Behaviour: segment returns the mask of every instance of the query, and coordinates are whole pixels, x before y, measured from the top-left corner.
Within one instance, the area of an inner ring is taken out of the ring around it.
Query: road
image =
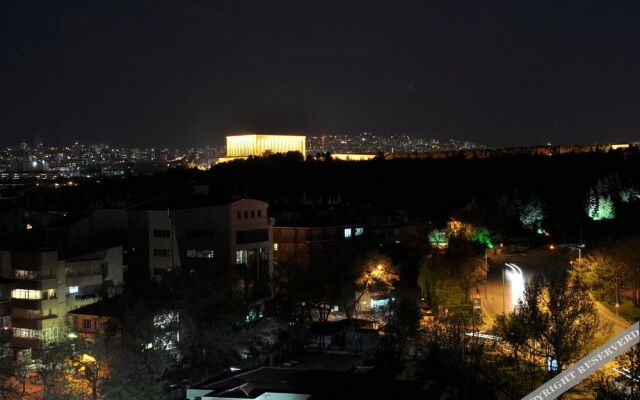
[[[540,276],[551,270],[569,267],[566,258],[560,256],[557,251],[539,250],[513,254],[508,253],[496,254],[489,254],[489,270],[486,288],[478,287],[481,300],[481,308],[485,318],[485,327],[491,327],[496,317],[504,312],[511,312],[515,307],[518,295],[513,292],[514,281],[509,279],[511,268],[505,267],[505,263],[513,263],[521,268],[525,282],[536,276]],[[625,320],[617,316],[601,304],[596,302],[596,306],[601,320],[612,327],[612,334],[620,332],[627,328],[630,324]],[[506,272],[503,286],[503,268]]]
[[[518,289],[517,281],[513,279],[514,275],[513,269],[504,265],[511,262],[521,268],[523,278],[525,282],[537,275],[542,275],[548,270],[555,268],[564,268],[559,263],[558,258],[556,254],[544,251],[531,252],[514,254],[502,253],[504,254],[489,254],[489,270],[487,282],[484,288],[480,288],[481,307],[486,319],[485,324],[490,326],[497,316],[503,313],[512,311],[515,307],[518,297],[517,289]],[[503,268],[505,272],[503,285]]]
[[[617,334],[623,331],[631,325],[628,321],[618,316],[599,302],[595,303],[602,321],[612,324],[613,333]]]

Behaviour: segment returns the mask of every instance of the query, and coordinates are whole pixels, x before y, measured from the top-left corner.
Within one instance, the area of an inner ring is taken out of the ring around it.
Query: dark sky
[[[186,146],[221,143],[223,135],[236,131],[327,133],[404,133],[428,137],[467,139],[491,146],[640,140],[640,8],[637,1],[465,1],[306,1],[185,0],[55,1],[6,0],[0,3],[0,144],[10,145],[40,135],[46,143],[57,144],[76,139],[86,142],[109,142],[114,144]]]

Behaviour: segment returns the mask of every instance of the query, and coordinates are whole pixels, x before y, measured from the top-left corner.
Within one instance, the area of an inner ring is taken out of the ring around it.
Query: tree
[[[67,357],[72,351],[67,341],[62,341],[58,342],[43,342],[40,348],[32,350],[32,359],[34,371],[37,380],[41,385],[43,393],[43,398],[48,400],[59,399],[67,399],[65,376],[69,371],[69,365],[67,362]]]
[[[147,348],[140,341],[130,337],[124,337],[108,346],[110,355],[107,361],[109,368],[109,376],[104,380],[103,389],[103,395],[105,399],[114,400],[121,400],[151,398],[158,399],[163,398],[166,384],[164,374],[170,364],[170,356],[165,350],[154,348]]]
[[[425,331],[426,345],[425,355],[421,363],[420,375],[427,383],[428,390],[431,398],[464,399],[472,399],[493,398],[491,386],[482,378],[482,361],[486,359],[487,352],[492,344],[479,338],[466,335],[467,332],[475,331],[481,323],[477,315],[456,314],[442,318],[441,322],[430,327]]]
[[[523,317],[523,315],[512,311],[511,313],[499,315],[492,330],[496,335],[501,337],[509,343],[513,351],[514,361],[519,362],[518,353],[521,349],[526,347],[531,335],[527,322]]]
[[[7,356],[2,356],[0,359],[0,400],[10,400],[14,399],[18,396],[19,392],[18,383],[16,379],[15,369],[11,359]]]
[[[101,334],[97,334],[92,340],[88,340],[81,338],[77,338],[70,341],[73,351],[68,356],[71,372],[68,382],[71,387],[71,391],[75,393],[77,398],[96,400],[104,398],[105,384],[108,377],[107,359],[112,352],[111,348],[107,344],[107,338]]]
[[[616,298],[616,290],[620,289],[615,283],[632,282],[631,288],[632,299],[636,307],[640,307],[640,261],[640,236],[629,236],[616,241],[608,242],[596,249],[588,256],[584,258],[580,264],[575,267],[574,272],[581,277],[597,299],[611,301]]]
[[[522,316],[531,329],[534,337],[551,350],[551,355],[558,361],[559,371],[567,364],[577,359],[587,350],[593,339],[600,324],[595,305],[592,299],[587,293],[585,285],[577,275],[571,275],[564,270],[551,276],[534,278],[526,285],[525,292],[516,309],[517,313]]]
[[[611,249],[610,252],[612,258],[620,267],[623,277],[620,278],[626,281],[633,281],[632,296],[635,307],[640,307],[640,236],[629,236],[617,241]]]
[[[424,257],[421,262],[418,277],[418,286],[422,289],[423,295],[431,306],[448,306],[468,302],[472,289],[482,283],[486,277],[485,264],[477,246],[466,240],[454,236],[449,239],[449,245],[445,252],[435,252]]]
[[[602,373],[592,384],[597,400],[640,400],[640,361],[640,345],[636,345],[625,353],[617,357],[616,360],[618,370],[622,372],[613,377]]]

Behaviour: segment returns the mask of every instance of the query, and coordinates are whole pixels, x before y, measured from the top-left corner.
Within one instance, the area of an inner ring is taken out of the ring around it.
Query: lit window
[[[187,250],[187,257],[192,258],[214,258],[214,250],[198,250],[190,249],[192,250]]]
[[[31,224],[27,223],[26,226],[26,230],[31,230],[33,227]]]
[[[71,286],[69,287],[68,288],[68,293],[71,294],[75,294],[79,292],[79,286]]]
[[[42,331],[38,330],[22,328],[15,328],[14,326],[13,331],[13,336],[15,337],[24,338],[35,339],[39,339],[43,338]]]
[[[16,269],[15,271],[14,269],[14,278],[16,279],[25,280],[29,280],[36,279],[37,275],[36,271],[26,270],[20,270]]]
[[[239,265],[243,264],[247,264],[247,259],[248,251],[246,250],[239,250],[237,251],[236,252],[236,264]]]
[[[363,227],[356,227],[355,230],[355,236],[359,236],[363,235],[364,229]]]
[[[274,251],[278,251],[278,243],[274,243],[273,245],[273,249]]]
[[[352,229],[350,228],[345,228],[344,231],[344,236],[345,238],[349,238],[352,237]]]
[[[37,290],[16,289],[12,290],[11,295],[13,299],[21,299],[38,300],[42,299],[42,292]]]

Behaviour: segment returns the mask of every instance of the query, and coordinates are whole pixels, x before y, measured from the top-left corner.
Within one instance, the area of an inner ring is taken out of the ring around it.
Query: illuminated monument
[[[236,159],[243,159],[252,156],[263,156],[267,154],[294,152],[300,152],[304,157],[306,154],[306,136],[248,134],[246,135],[226,136],[226,142],[227,156],[219,159],[219,162],[224,162]]]

